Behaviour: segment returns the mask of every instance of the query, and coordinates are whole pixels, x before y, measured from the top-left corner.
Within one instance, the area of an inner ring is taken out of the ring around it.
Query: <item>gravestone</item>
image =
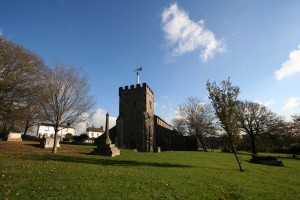
[[[43,148],[53,148],[54,142],[54,137],[43,137],[40,142],[40,147]],[[59,140],[59,138],[57,138],[57,147],[60,147]]]
[[[10,132],[7,139],[5,140],[8,141],[22,141],[21,135],[23,134],[19,133]]]
[[[161,151],[161,147],[157,147],[157,152],[160,153]]]

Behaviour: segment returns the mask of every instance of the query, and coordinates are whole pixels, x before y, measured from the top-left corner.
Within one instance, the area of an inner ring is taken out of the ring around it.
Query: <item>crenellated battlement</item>
[[[154,94],[150,87],[145,83],[141,84],[143,85],[139,84],[133,85],[123,87],[119,87],[119,95],[129,92],[141,90],[145,90],[150,92],[153,96]]]

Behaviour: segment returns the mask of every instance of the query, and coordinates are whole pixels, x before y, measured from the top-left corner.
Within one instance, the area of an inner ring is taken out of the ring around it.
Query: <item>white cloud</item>
[[[81,122],[76,125],[75,124],[75,129],[76,135],[79,135],[85,132],[86,128],[91,126],[98,127],[103,126],[105,130],[106,117],[107,111],[103,109],[99,108],[100,109],[97,109],[93,116],[86,121],[85,122]],[[116,125],[116,117],[109,116],[109,128],[111,128]]]
[[[283,109],[284,110],[291,110],[296,109],[300,107],[300,98],[296,98],[292,97],[293,98],[289,98],[287,102],[284,104]]]
[[[163,95],[162,97],[161,95],[161,99],[168,99],[168,96],[167,95]]]
[[[161,28],[165,34],[165,38],[168,45],[172,48],[170,56],[174,57],[182,55],[186,53],[194,51],[197,49],[201,49],[201,53],[200,56],[201,60],[205,62],[212,58],[216,52],[223,52],[226,48],[222,40],[217,40],[214,35],[214,33],[209,30],[205,28],[204,21],[200,20],[199,22],[195,22],[190,19],[188,13],[182,9],[178,7],[176,3],[169,7],[164,9],[162,16],[162,23]]]
[[[0,36],[3,36],[3,33],[1,29],[0,30]]]
[[[290,52],[288,60],[287,60],[284,62],[279,70],[275,71],[275,75],[277,80],[280,80],[286,77],[300,72],[300,46],[299,44],[298,49],[294,50],[291,52]]]

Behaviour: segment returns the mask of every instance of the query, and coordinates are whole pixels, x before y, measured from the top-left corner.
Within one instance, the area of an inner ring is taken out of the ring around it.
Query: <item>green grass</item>
[[[0,199],[131,199],[292,199],[300,199],[300,161],[286,158],[280,158],[286,167],[278,167],[261,165],[249,163],[250,156],[246,154],[240,155],[246,172],[240,172],[232,154],[216,152],[178,152],[144,153],[121,149],[121,156],[113,158],[87,154],[92,150],[93,146],[81,146],[63,145],[56,155],[50,154],[51,150],[40,149],[35,146],[22,143],[11,143],[0,141]]]

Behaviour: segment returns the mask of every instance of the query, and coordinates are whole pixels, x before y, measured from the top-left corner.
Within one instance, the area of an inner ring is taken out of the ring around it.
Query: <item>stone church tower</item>
[[[117,119],[116,128],[117,129],[116,142],[117,146],[124,148],[131,149],[136,149],[139,151],[145,151],[149,152],[156,148],[155,140],[154,135],[154,93],[146,83],[141,84],[143,85],[138,84],[129,86],[130,88],[127,86],[119,88],[119,115]]]

